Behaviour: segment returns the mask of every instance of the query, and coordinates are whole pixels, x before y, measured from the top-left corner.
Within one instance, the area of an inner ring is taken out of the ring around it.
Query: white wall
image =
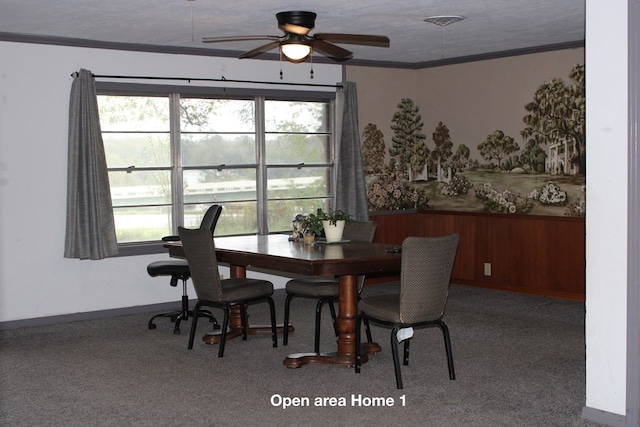
[[[63,259],[66,204],[66,185],[68,106],[72,72],[85,68],[96,74],[218,78],[224,77],[237,80],[279,81],[280,63],[272,61],[248,60],[120,51],[0,42],[0,322],[175,301],[180,299],[180,289],[171,288],[165,278],[150,278],[146,272],[146,265],[153,260],[166,259],[166,255],[122,257],[98,261]],[[309,65],[283,63],[285,82],[333,84],[342,80],[342,66],[330,64],[314,64],[314,80],[309,80]],[[286,279],[282,277],[269,276],[277,287],[283,287]],[[268,89],[304,90],[304,88],[269,85]],[[330,89],[310,88],[310,90],[336,90]],[[244,84],[235,84],[239,87],[249,87]]]
[[[586,0],[586,78],[587,98],[586,129],[588,150],[587,167],[586,268],[586,407],[616,414],[625,415],[626,383],[626,319],[627,263],[627,142],[628,88],[627,69],[627,1],[603,2],[599,0]]]

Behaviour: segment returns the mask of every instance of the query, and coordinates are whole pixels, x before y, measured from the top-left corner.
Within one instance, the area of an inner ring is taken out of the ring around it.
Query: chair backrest
[[[402,252],[400,290],[400,319],[406,323],[411,323],[435,320],[439,319],[443,316],[446,304],[451,275],[459,241],[459,235],[456,233],[445,236],[439,237],[406,237],[402,246]]]
[[[188,263],[191,277],[198,299],[210,301],[221,301],[222,297],[221,285],[214,243],[210,230],[205,228],[195,229],[187,229],[183,227],[178,227],[179,234]]]
[[[377,223],[374,221],[351,221],[345,224],[343,234],[343,239],[352,241],[357,242],[367,242],[371,243],[373,241],[377,227]]]
[[[222,206],[215,204],[210,206],[206,212],[200,224],[200,228],[205,228],[210,230],[212,237],[214,232],[216,225],[222,211]]]

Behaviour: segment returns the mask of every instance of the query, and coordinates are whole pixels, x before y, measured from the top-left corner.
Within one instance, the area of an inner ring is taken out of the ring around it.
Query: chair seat
[[[273,284],[268,281],[258,279],[244,278],[232,278],[230,279],[221,280],[222,294],[221,301],[228,301],[245,300],[260,297],[269,296],[273,294]]]
[[[402,323],[400,316],[400,293],[396,294],[392,294],[371,296],[363,298],[359,301],[358,305],[359,311],[369,316],[383,321],[395,323]]]
[[[286,292],[297,296],[313,298],[330,297],[339,297],[339,284],[337,280],[330,278],[316,278],[306,277],[304,278],[292,279],[287,282],[286,287]]]
[[[190,273],[189,267],[187,261],[181,260],[164,260],[150,263],[147,267],[148,274],[153,277],[164,275],[177,275],[189,277]]]

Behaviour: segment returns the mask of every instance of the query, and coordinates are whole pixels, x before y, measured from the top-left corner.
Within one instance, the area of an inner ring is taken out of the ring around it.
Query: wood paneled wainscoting
[[[493,214],[437,211],[397,211],[386,213],[370,213],[371,220],[378,222],[375,242],[400,245],[406,236],[437,236],[456,232],[460,234],[460,242],[451,282],[462,284],[579,300],[585,300],[585,218],[548,216]],[[385,278],[370,278],[369,283],[381,282]]]

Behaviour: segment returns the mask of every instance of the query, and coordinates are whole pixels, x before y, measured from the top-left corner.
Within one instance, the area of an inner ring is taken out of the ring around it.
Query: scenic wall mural
[[[586,147],[584,122],[585,114],[585,67],[579,64],[570,69],[568,83],[557,77],[541,84],[524,107],[525,113],[522,119],[522,128],[519,135],[508,135],[498,128],[488,135],[479,134],[475,144],[466,145],[452,140],[447,123],[439,122],[435,129],[425,130],[418,105],[408,98],[401,99],[392,118],[390,145],[385,142],[385,137],[376,124],[370,123],[365,127],[362,137],[363,162],[366,176],[369,211],[374,212],[407,209],[422,209],[539,215],[584,216],[586,211],[585,188]]]

